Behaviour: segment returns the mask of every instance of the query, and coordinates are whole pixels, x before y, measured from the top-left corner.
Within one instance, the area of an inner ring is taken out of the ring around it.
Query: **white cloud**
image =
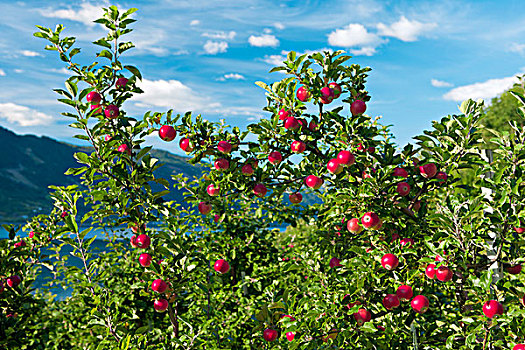
[[[235,38],[236,34],[236,32],[235,31],[231,31],[227,33],[223,31],[219,32],[213,33],[203,33],[202,36],[207,37],[214,39],[227,40],[232,40]]]
[[[47,125],[51,123],[53,118],[45,113],[39,112],[28,107],[11,103],[0,103],[0,118],[5,119],[11,123],[16,123],[22,126]]]
[[[497,96],[513,86],[513,84],[518,82],[518,78],[515,76],[496,79],[490,79],[486,81],[457,87],[444,94],[443,97],[445,100],[462,101],[470,98],[475,100],[480,99],[489,99]]]
[[[281,30],[285,29],[285,27],[282,23],[278,22],[276,22],[273,24],[276,29]]]
[[[16,73],[20,73],[19,74],[24,72],[24,70],[22,69],[14,69],[15,74]]]
[[[142,94],[134,95],[131,100],[134,101],[136,106],[149,108],[153,107],[172,108],[178,113],[182,112],[191,111],[198,113],[219,114],[225,116],[255,116],[259,117],[262,113],[260,107],[243,106],[231,107],[225,106],[213,99],[202,94],[177,80],[150,80],[145,79],[137,82],[138,86],[145,92]]]
[[[43,56],[41,53],[33,51],[27,50],[23,50],[19,52],[24,56],[28,57],[32,57]]]
[[[360,24],[355,23],[348,25],[342,29],[337,29],[328,35],[328,41],[330,45],[335,46],[347,47],[362,46],[380,43],[380,38],[376,34],[368,32],[368,31],[364,26]]]
[[[207,98],[202,97],[195,91],[178,80],[153,80],[143,79],[142,82],[138,81],[137,85],[144,90],[143,94],[136,95],[131,99],[140,107],[154,107],[173,108],[178,111],[198,110],[202,111],[208,108],[215,108],[220,106],[221,103],[213,102]]]
[[[286,56],[282,55],[265,55],[263,59],[262,60],[267,63],[274,66],[279,66],[283,65],[283,62],[286,58]]]
[[[423,23],[416,20],[408,20],[405,16],[401,16],[400,20],[393,23],[389,26],[382,23],[377,24],[377,28],[380,35],[385,36],[393,37],[403,41],[408,42],[416,41],[418,38],[418,36],[433,29],[437,27],[437,23]]]
[[[287,56],[290,51],[284,50],[282,50],[280,54],[270,55],[265,55],[262,59],[262,61],[267,63],[273,66],[281,66],[283,65],[283,61],[287,59]],[[333,50],[329,48],[321,48],[323,49],[311,50],[306,50],[302,52],[296,52],[296,56],[298,57],[304,54],[308,54],[309,55],[318,52],[325,52],[323,51],[333,52]]]
[[[525,55],[525,44],[514,43],[510,45],[509,51],[518,53],[521,55]]]
[[[209,54],[214,55],[218,53],[225,53],[228,47],[228,43],[223,41],[219,42],[211,41],[207,41],[203,47],[205,51]]]
[[[263,33],[267,34],[271,34],[272,33],[272,29],[268,28],[265,28],[263,31]]]
[[[190,22],[190,26],[196,26],[200,24],[200,20],[195,20],[197,19],[193,20]]]
[[[0,76],[5,76],[6,74],[4,70],[2,69],[0,69]]]
[[[440,88],[445,87],[452,87],[453,85],[454,84],[444,81],[443,81],[436,79],[431,79],[431,84],[432,86]]]
[[[217,79],[218,81],[233,80],[243,80],[246,78],[242,75],[237,73],[229,73],[231,74],[226,74],[223,76]]]
[[[98,4],[94,4],[86,2],[82,2],[76,10],[71,7],[64,9],[53,10],[51,9],[45,9],[39,10],[40,14],[45,17],[65,19],[82,23],[89,26],[93,26],[96,24],[92,22],[102,16],[103,12],[102,7]]]
[[[349,52],[356,56],[371,56],[375,54],[376,52],[376,48],[374,47],[370,47],[366,46],[368,47],[363,47],[359,49],[350,49]]]
[[[59,69],[53,68],[49,69],[50,72],[62,74],[69,75],[73,74],[69,70],[63,67]]]
[[[266,34],[262,34],[264,35],[257,36],[251,35],[248,40],[251,46],[262,47],[276,47],[279,45],[279,41],[274,35]]]

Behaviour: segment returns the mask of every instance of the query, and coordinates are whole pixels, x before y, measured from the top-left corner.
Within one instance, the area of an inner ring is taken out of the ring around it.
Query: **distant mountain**
[[[32,135],[18,135],[0,126],[0,222],[21,222],[28,217],[41,213],[47,213],[52,207],[48,186],[53,185],[65,186],[79,183],[78,177],[63,175],[68,168],[79,166],[73,156],[75,152],[81,151],[90,153],[91,149],[87,147],[81,147],[57,141],[48,137],[39,137]],[[169,179],[171,174],[182,173],[191,178],[200,174],[199,167],[187,163],[188,158],[175,155],[165,151],[157,150],[152,150],[151,155],[166,164],[158,170],[157,176]],[[175,191],[165,199],[178,201],[182,198],[180,192]]]

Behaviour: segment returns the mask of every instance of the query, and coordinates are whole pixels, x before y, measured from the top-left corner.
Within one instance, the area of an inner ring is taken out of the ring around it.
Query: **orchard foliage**
[[[75,154],[80,166],[66,173],[82,178],[82,186],[53,187],[54,211],[31,219],[23,229],[32,233],[23,243],[13,227],[8,240],[0,241],[0,346],[9,348],[36,349],[91,348],[110,349],[271,349],[510,349],[525,341],[522,273],[525,211],[522,195],[525,129],[513,121],[508,132],[493,131],[488,157],[479,131],[483,124],[482,103],[466,100],[460,107],[461,114],[444,117],[407,146],[397,147],[388,127],[364,113],[371,97],[365,86],[370,69],[347,63],[352,58],[340,51],[298,55],[291,51],[282,66],[271,69],[285,74],[275,83],[256,82],[266,91],[268,116],[242,130],[186,113],[148,112],[140,118],[126,114],[125,102],[140,91],[141,72],[135,67],[124,63],[122,55],[134,45],[122,39],[129,33],[134,9],[121,13],[112,5],[97,22],[107,28],[107,36],[92,42],[100,48],[93,63],[85,66],[74,61],[79,51],[73,37],[62,37],[62,25],[53,30],[41,26],[35,36],[45,39],[71,72],[64,89],[54,89],[73,111],[62,113],[79,132],[75,137],[90,143],[91,150]],[[166,180],[155,173],[161,165],[144,145],[146,137],[153,134],[168,142],[176,142],[202,171],[200,178],[189,179],[177,174]],[[42,268],[51,270],[55,277],[42,292],[30,287]],[[172,190],[184,190],[185,205],[163,200]],[[105,246],[98,250],[89,235],[92,230],[106,233]],[[60,301],[52,295],[54,288],[69,288],[70,296]],[[460,183],[462,172],[475,172],[472,182]],[[525,112],[525,97],[518,89],[513,93]],[[319,199],[313,204],[302,199],[314,196]],[[289,225],[284,233],[273,227]],[[71,256],[60,254],[66,248]]]

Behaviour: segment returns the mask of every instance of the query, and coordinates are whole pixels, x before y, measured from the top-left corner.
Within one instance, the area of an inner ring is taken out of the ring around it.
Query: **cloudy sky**
[[[399,144],[404,144],[441,116],[456,113],[458,104],[466,98],[491,98],[512,85],[516,75],[525,72],[525,2],[508,0],[491,1],[475,0],[431,1],[327,0],[280,1],[258,0],[229,1],[217,0],[111,1],[120,8],[138,7],[131,37],[137,47],[129,52],[127,62],[140,68],[144,77],[142,88],[146,91],[125,106],[132,114],[141,115],[147,110],[162,111],[172,108],[181,113],[191,110],[211,120],[225,119],[229,124],[243,127],[264,115],[262,108],[266,103],[264,91],[255,85],[255,81],[273,82],[282,78],[282,73],[266,73],[290,51],[304,52],[343,49],[353,55],[352,61],[372,68],[368,85],[372,98],[367,113],[383,116],[383,123],[390,124]],[[65,34],[77,37],[85,63],[95,55],[90,42],[104,35],[103,28],[91,22],[101,14],[101,7],[110,5],[108,1],[0,1],[0,124],[18,133],[45,135],[71,142],[72,130],[67,127],[69,120],[59,114],[68,108],[58,103],[53,88],[63,87],[67,72],[53,52],[43,50],[44,41],[32,36],[36,24],[53,27],[58,23],[65,24]],[[163,148],[177,152],[175,144],[162,144]]]

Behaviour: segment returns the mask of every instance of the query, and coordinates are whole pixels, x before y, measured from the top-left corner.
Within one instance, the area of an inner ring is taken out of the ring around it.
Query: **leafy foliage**
[[[272,84],[257,82],[266,91],[269,116],[243,130],[187,113],[146,113],[141,120],[127,116],[121,107],[133,94],[142,93],[135,83],[142,78],[139,69],[121,63],[121,54],[134,45],[119,40],[128,33],[133,9],[123,13],[111,6],[97,22],[108,28],[108,36],[93,42],[102,48],[95,63],[84,67],[72,61],[78,50],[72,37],[61,38],[61,25],[54,30],[41,27],[36,36],[49,40],[48,49],[56,51],[72,72],[64,89],[55,89],[76,113],[63,113],[80,132],[76,137],[89,141],[94,149],[74,154],[81,167],[67,171],[85,186],[52,187],[55,207],[51,214],[34,217],[24,228],[35,232],[30,247],[3,248],[1,259],[15,262],[2,267],[1,275],[23,273],[23,286],[10,288],[0,296],[2,310],[21,313],[24,305],[33,312],[15,322],[2,316],[3,344],[23,348],[63,348],[302,349],[355,348],[382,349],[502,349],[523,339],[523,277],[506,268],[523,263],[522,219],[524,212],[522,194],[525,129],[513,122],[510,134],[494,131],[496,148],[487,158],[481,149],[482,104],[469,100],[461,104],[460,114],[444,117],[403,149],[395,148],[389,128],[363,113],[370,96],[364,85],[370,68],[345,63],[352,58],[339,51],[297,56],[291,51],[283,65],[272,70],[286,73],[282,80]],[[157,176],[161,164],[143,144],[145,137],[159,131],[160,126],[182,136],[182,146],[204,172],[191,179],[181,174],[172,176],[189,205],[185,207],[164,198],[175,189],[168,180]],[[59,279],[49,283],[73,290],[65,302],[43,295],[26,293],[38,266],[50,266]],[[93,229],[106,231],[108,244],[97,256],[88,233]],[[493,298],[506,306],[494,317],[482,306]],[[62,247],[70,247],[71,257],[82,263],[80,267],[59,259]],[[458,175],[463,168],[477,174],[468,185],[460,185]],[[300,205],[300,192],[321,197],[315,205]],[[415,295],[399,299],[399,286],[409,286]],[[91,209],[86,215],[78,214],[79,202]],[[271,226],[287,224],[293,227],[282,233]],[[330,110],[328,105],[338,97],[344,104]],[[516,90],[513,95],[525,106],[525,97]],[[15,331],[34,335],[30,339],[17,337]],[[42,318],[47,319],[46,328],[35,327]],[[306,104],[312,104],[319,110],[310,114]],[[31,264],[24,263],[24,254],[31,254]],[[44,246],[54,252],[46,257],[42,252]],[[128,228],[135,234],[127,245]],[[284,205],[284,196],[296,205]],[[51,307],[40,307],[45,299]]]

